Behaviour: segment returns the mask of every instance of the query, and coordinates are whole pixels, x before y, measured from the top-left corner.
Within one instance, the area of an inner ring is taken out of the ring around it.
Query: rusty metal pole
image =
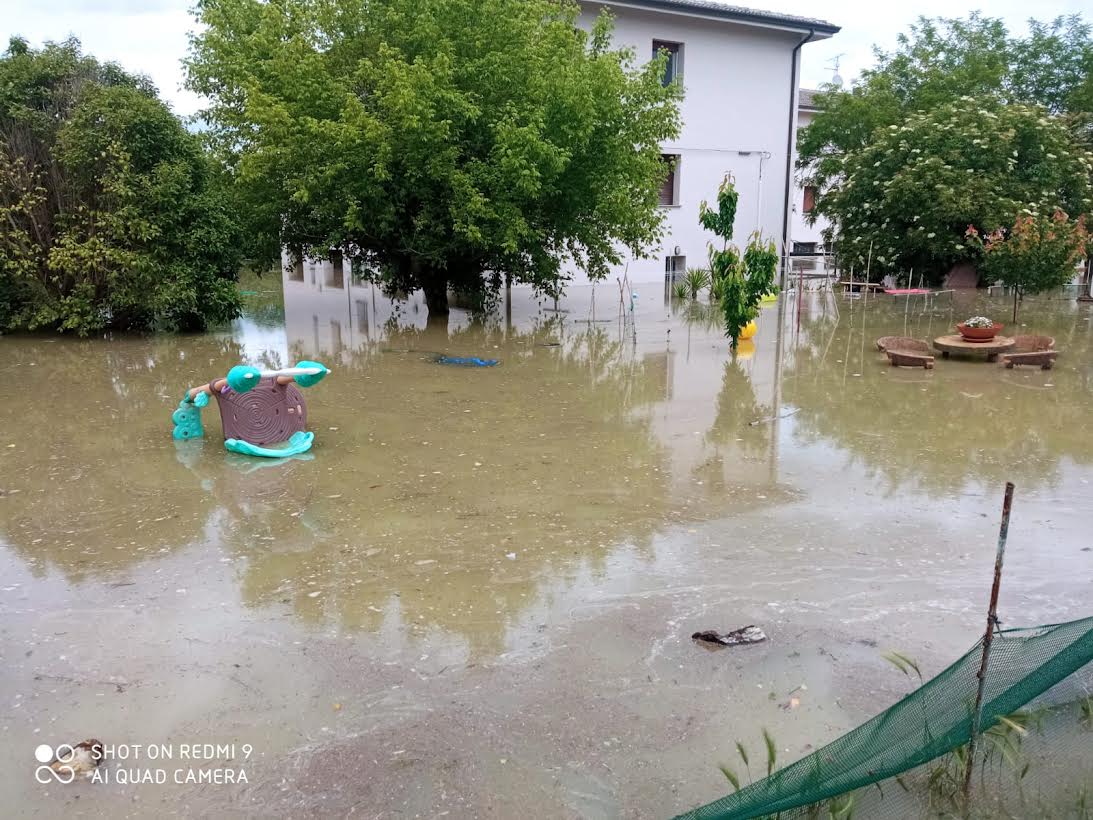
[[[1001,577],[1014,491],[1015,487],[1011,481],[1006,483],[1000,530],[997,547],[995,568],[983,645],[980,669],[977,675],[978,681],[963,787],[963,800],[966,813],[968,808],[973,766],[982,716],[982,703],[990,654],[995,628],[998,624],[997,614],[997,603],[1000,589]]]

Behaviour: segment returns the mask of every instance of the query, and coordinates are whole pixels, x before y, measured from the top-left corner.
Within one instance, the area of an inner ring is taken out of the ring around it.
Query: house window
[[[682,43],[653,40],[652,45],[652,54],[655,58],[661,50],[667,52],[668,62],[662,81],[665,86],[669,85],[677,76],[682,77],[682,67],[683,47]]]
[[[660,156],[666,167],[667,175],[660,189],[658,205],[666,207],[679,206],[679,198],[680,156],[664,154]]]
[[[673,255],[665,258],[665,283],[670,286],[676,282],[682,280],[686,270],[686,257],[682,255]]]
[[[803,213],[809,213],[814,209],[815,190],[814,186],[806,185],[803,191]]]

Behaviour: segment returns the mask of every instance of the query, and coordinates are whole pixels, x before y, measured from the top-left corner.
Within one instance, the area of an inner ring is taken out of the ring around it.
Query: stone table
[[[947,358],[952,354],[962,355],[985,354],[988,362],[996,361],[999,354],[1005,352],[1013,347],[1015,343],[1015,338],[996,335],[992,340],[979,342],[969,341],[958,334],[937,337],[932,344],[941,352],[943,357]]]

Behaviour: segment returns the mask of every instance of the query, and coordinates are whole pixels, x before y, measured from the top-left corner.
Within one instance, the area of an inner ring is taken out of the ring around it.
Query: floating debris
[[[799,412],[799,409],[795,409],[788,412],[774,416],[765,417],[749,422],[749,426],[757,426],[761,424],[772,422],[772,421],[789,417]],[[853,374],[857,376],[861,374]]]
[[[766,640],[767,636],[760,628],[754,625],[747,626],[725,633],[719,633],[713,630],[696,632],[691,635],[693,640],[720,646],[732,646],[758,643]]]

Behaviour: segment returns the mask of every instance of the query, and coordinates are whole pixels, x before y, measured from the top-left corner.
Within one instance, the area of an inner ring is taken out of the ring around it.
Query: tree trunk
[[[429,272],[423,275],[422,285],[430,317],[448,316],[449,311],[447,292],[447,279],[438,272]]]

